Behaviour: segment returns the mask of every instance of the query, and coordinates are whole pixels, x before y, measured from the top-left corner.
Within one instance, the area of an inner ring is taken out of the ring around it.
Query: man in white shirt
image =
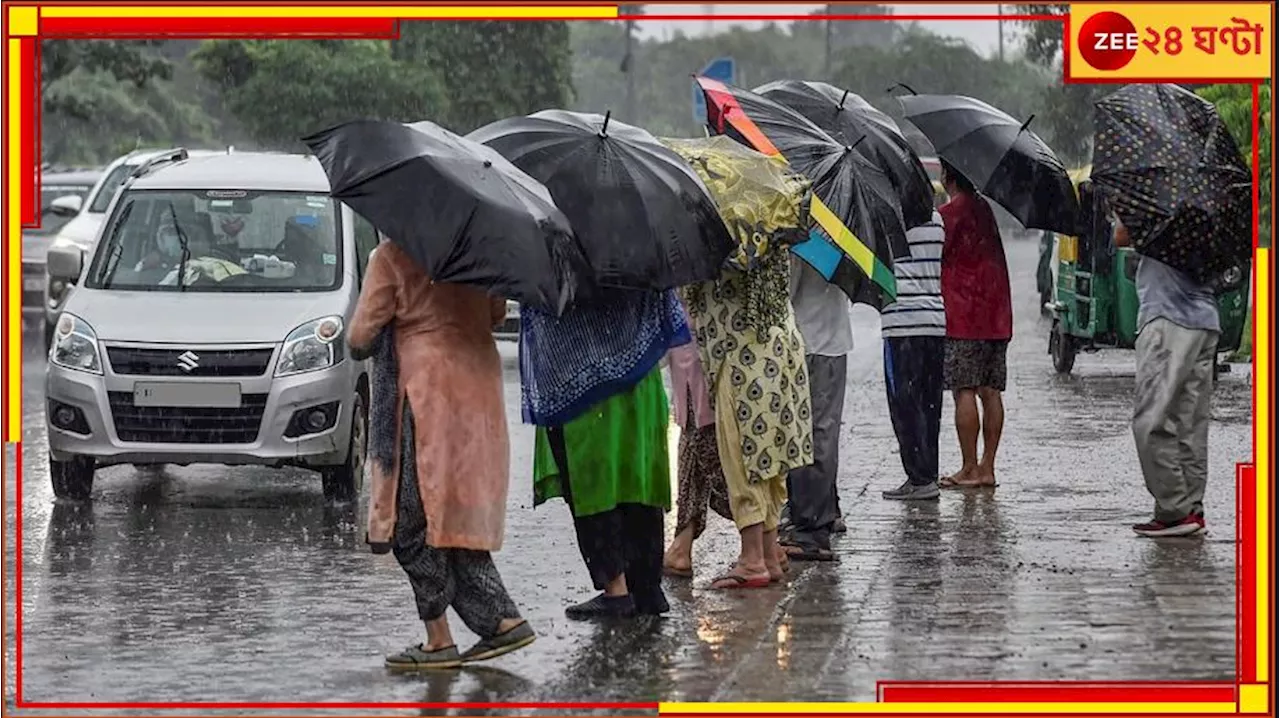
[[[847,373],[847,355],[853,348],[852,329],[848,312],[850,304],[844,293],[801,259],[793,256],[790,290],[797,325],[803,337],[810,383],[814,450],[814,464],[789,473],[788,482],[790,528],[783,542],[789,556],[794,560],[834,560],[830,547],[830,534],[834,532],[840,519],[837,490],[839,443]]]

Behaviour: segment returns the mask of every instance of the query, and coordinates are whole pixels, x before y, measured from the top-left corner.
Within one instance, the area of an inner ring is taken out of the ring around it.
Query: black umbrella
[[[1210,102],[1174,84],[1129,85],[1095,103],[1095,142],[1092,178],[1128,230],[1137,251],[1176,267],[1204,285],[1233,284],[1246,274],[1253,243],[1253,177],[1233,137]],[[1224,274],[1236,274],[1235,280],[1223,279]]]
[[[332,196],[345,202],[401,247],[436,281],[473,285],[550,312],[561,313],[575,295],[583,256],[566,217],[557,209],[547,189],[492,150],[425,121],[410,125],[389,121],[357,119],[303,138],[320,162],[330,181]]]
[[[1062,163],[1045,143],[1027,127],[1035,115],[1022,122],[980,100],[960,95],[913,95],[900,97],[906,119],[911,122],[930,140],[940,157],[962,174],[980,191],[1004,207],[1028,229],[1045,229],[1069,235],[1077,234],[1078,202],[1072,183]]]
[[[893,120],[858,95],[823,82],[780,80],[756,88],[755,92],[794,110],[808,119],[841,143],[853,145],[863,156],[876,163],[894,185],[901,207],[906,228],[920,226],[930,221],[934,207],[934,194],[931,181],[917,154]]]
[[[581,242],[596,283],[611,288],[662,290],[718,277],[734,243],[705,185],[686,162],[646,131],[602,116],[547,109],[529,116],[500,120],[475,131],[467,137],[490,146],[546,186],[559,207],[564,211]]]
[[[794,110],[752,92],[700,76],[697,80],[706,98],[708,125],[713,133],[728,135],[766,155],[780,155],[799,173],[813,181],[811,212],[814,228],[811,240],[793,247],[793,251],[854,300],[880,308],[896,299],[896,282],[892,271],[894,257],[910,255],[895,189],[886,174],[849,144],[842,144]]]

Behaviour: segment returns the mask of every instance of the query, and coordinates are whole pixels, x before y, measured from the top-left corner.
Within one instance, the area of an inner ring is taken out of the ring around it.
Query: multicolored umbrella
[[[528,116],[503,119],[475,130],[467,137],[492,148],[547,187],[557,206],[564,212],[581,243],[595,284],[604,287],[645,290],[664,290],[718,277],[734,243],[704,183],[683,159],[647,131],[603,116],[547,109]]]
[[[810,181],[790,169],[781,157],[768,157],[724,136],[698,139],[661,139],[663,143],[685,159],[708,187],[725,223],[737,244],[728,257],[729,266],[745,271],[753,270],[764,256],[808,240],[810,219]]]
[[[780,80],[755,88],[756,93],[792,109],[807,118],[839,142],[852,145],[869,160],[876,163],[894,185],[903,213],[904,224],[908,229],[928,223],[931,219],[934,207],[932,182],[919,157],[894,120],[858,95],[823,82]]]
[[[1181,270],[1200,283],[1212,286],[1232,285],[1247,276],[1253,241],[1252,206],[1254,190],[1251,173],[1235,141],[1212,103],[1174,84],[1131,84],[1095,103],[1094,162],[1091,177],[1128,230],[1137,251]]]
[[[810,240],[792,248],[794,252],[847,294],[851,300],[881,308],[897,298],[892,258],[908,254],[901,212],[892,183],[877,166],[855,150],[853,146],[842,144],[797,112],[759,95],[703,77],[695,78],[706,97],[708,128],[714,133],[727,135],[766,155],[783,157],[792,168],[813,182]]]
[[[1004,207],[1028,229],[1044,229],[1068,235],[1075,235],[1079,209],[1074,188],[1063,164],[1046,144],[1028,127],[1035,115],[1023,122],[982,101],[962,95],[911,95],[898,98],[904,109],[904,117],[918,128],[932,143],[939,156],[961,173],[981,192]]]

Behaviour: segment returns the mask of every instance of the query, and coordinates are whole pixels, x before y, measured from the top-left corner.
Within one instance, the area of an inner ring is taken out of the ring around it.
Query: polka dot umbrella
[[[1131,84],[1095,103],[1095,135],[1092,179],[1128,230],[1136,250],[1181,270],[1205,285],[1232,284],[1246,273],[1252,250],[1252,176],[1239,148],[1212,103],[1177,85],[1169,84]]]

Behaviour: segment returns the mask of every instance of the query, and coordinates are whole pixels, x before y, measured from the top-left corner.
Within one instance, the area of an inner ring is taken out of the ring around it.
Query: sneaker
[[[896,489],[882,492],[882,497],[887,500],[909,501],[914,500],[937,500],[941,494],[937,481],[932,481],[927,484],[914,484],[909,480]]]
[[[1165,537],[1175,537],[1188,536],[1202,532],[1204,528],[1203,517],[1192,514],[1176,522],[1166,522],[1155,520],[1145,523],[1132,526],[1133,531],[1141,536],[1154,538]]]
[[[609,596],[602,593],[587,601],[566,608],[565,613],[567,618],[575,620],[584,620],[598,618],[606,618],[629,617],[635,614],[635,606],[631,596]]]

